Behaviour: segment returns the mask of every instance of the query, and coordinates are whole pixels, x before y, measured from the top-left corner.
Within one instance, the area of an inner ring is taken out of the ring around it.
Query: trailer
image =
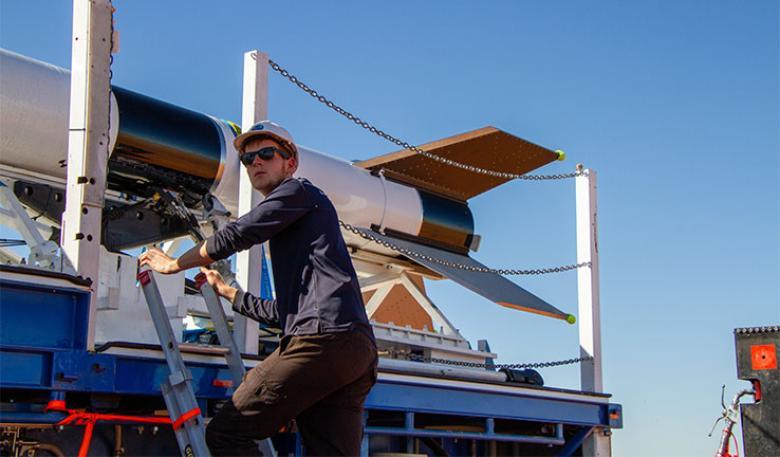
[[[86,350],[90,288],[75,276],[16,266],[3,266],[0,287],[2,302],[0,309],[0,372],[2,376],[2,423],[4,451],[11,455],[23,449],[39,449],[35,455],[44,455],[54,445],[66,455],[75,454],[81,444],[83,425],[56,426],[68,416],[66,412],[46,410],[50,403],[63,400],[68,409],[106,414],[106,419],[96,421],[90,455],[177,455],[179,451],[169,426],[115,421],[113,415],[166,417],[159,384],[167,378],[168,370],[159,345],[114,341]],[[552,388],[529,383],[527,379],[510,380],[504,372],[421,362],[381,359],[379,380],[366,400],[364,456],[386,452],[433,455],[580,455],[582,442],[592,433],[603,434],[621,426],[621,406],[610,402],[609,394]],[[201,410],[212,413],[225,398],[230,376],[221,354],[214,354],[208,345],[194,345],[183,349]],[[279,455],[300,454],[302,443],[293,428],[272,439]],[[257,355],[242,354],[247,367],[255,366],[263,357]]]

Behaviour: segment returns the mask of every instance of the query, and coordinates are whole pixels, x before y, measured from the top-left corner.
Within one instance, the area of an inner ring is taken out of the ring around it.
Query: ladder
[[[205,441],[205,424],[192,387],[192,375],[185,365],[158,288],[151,270],[139,271],[138,278],[144,293],[171,375],[161,386],[162,393],[171,418],[174,432],[183,457],[202,456],[211,456]],[[221,345],[226,350],[225,356],[233,383],[228,392],[230,393],[242,383],[245,370],[242,359],[228,326],[226,317],[218,296],[206,280],[205,275],[199,274],[196,278],[196,283],[205,301]],[[277,457],[270,438],[259,442],[259,448],[265,456]]]

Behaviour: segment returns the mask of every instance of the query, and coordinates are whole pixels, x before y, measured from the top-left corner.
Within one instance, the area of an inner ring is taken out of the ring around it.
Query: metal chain
[[[111,85],[113,77],[114,49],[114,36],[115,32],[114,23],[114,15],[115,9],[112,2],[109,2],[109,6],[111,10],[110,15],[110,26],[109,49],[108,85],[108,124],[106,146],[107,153],[106,158],[108,159],[111,155],[111,105],[112,87]]]
[[[522,175],[486,169],[458,162],[432,154],[397,138],[381,130],[349,112],[313,89],[269,58],[269,63],[272,69],[329,108],[365,129],[397,145],[435,161],[472,172],[507,179],[518,179],[534,181],[556,180],[572,178],[587,174],[580,170],[571,173],[539,175]],[[558,267],[526,270],[512,269],[495,269],[479,267],[443,260],[401,247],[363,232],[351,225],[339,220],[339,224],[346,230],[363,238],[410,257],[422,259],[446,266],[474,272],[494,273],[504,275],[538,275],[568,271],[591,265],[590,261],[586,262]],[[544,368],[568,365],[594,360],[590,356],[547,362],[504,364],[491,364],[461,361],[419,356],[414,354],[408,354],[409,360],[475,368],[496,368],[501,369]]]
[[[365,129],[399,146],[414,152],[432,160],[457,168],[480,174],[507,179],[519,179],[533,181],[557,180],[577,177],[583,175],[585,171],[578,171],[570,173],[558,174],[530,175],[522,175],[486,169],[462,163],[433,154],[409,143],[399,139],[381,130],[344,109],[313,89],[273,61],[269,59],[269,63],[272,69],[297,86],[302,90],[339,114]]]
[[[491,368],[504,369],[542,368],[561,366],[574,364],[593,360],[592,356],[581,357],[557,361],[544,362],[526,363],[502,364],[489,364],[477,362],[470,362],[420,356],[415,354],[407,354],[408,360],[430,363],[436,363],[457,366],[472,368],[480,368],[487,369]]]
[[[460,269],[467,271],[485,273],[492,273],[502,275],[538,275],[568,271],[584,267],[591,267],[591,262],[585,262],[557,267],[524,270],[520,269],[496,269],[484,267],[478,267],[461,263],[452,262],[434,257],[408,249],[399,246],[393,243],[364,232],[349,224],[339,220],[340,226],[346,230],[367,240],[375,242],[387,248],[405,255],[409,257],[436,263],[447,267]]]

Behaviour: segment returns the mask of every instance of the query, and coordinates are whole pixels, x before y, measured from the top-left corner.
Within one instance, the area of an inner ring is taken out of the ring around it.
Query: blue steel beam
[[[390,427],[381,427],[367,426],[364,430],[366,434],[373,435],[383,435],[406,436],[426,437],[468,439],[492,441],[517,442],[556,445],[563,445],[566,441],[561,437],[550,437],[522,435],[470,432],[466,432],[435,430],[413,429]]]
[[[62,413],[48,413],[38,412],[16,411],[0,411],[0,423],[14,423],[37,424],[56,424],[67,416]]]
[[[0,346],[17,346],[54,349],[85,349],[88,320],[89,292],[68,287],[45,287],[40,285],[0,278],[0,342]]]
[[[461,389],[445,386],[431,386],[379,381],[366,398],[366,408],[377,409],[427,412],[445,414],[489,417],[590,426],[609,426],[608,403],[593,403],[531,396],[520,394]]]
[[[3,369],[0,384],[1,388],[24,388],[140,395],[160,395],[159,385],[169,374],[163,360],[106,354],[92,354],[85,351],[51,351],[2,347],[0,355],[0,365]],[[411,411],[479,417],[488,417],[589,426],[610,426],[610,409],[619,411],[619,405],[614,405],[530,396],[526,394],[469,390],[447,386],[389,382],[380,380],[368,395],[365,408],[401,411]],[[227,398],[227,389],[214,385],[214,379],[229,379],[229,373],[224,365],[199,363],[189,364],[197,397],[217,399]]]
[[[578,449],[587,437],[593,432],[594,428],[592,427],[583,427],[571,438],[567,441],[565,446],[561,449],[557,455],[559,457],[568,457],[572,456],[574,452]]]
[[[168,377],[168,371],[163,359],[86,352],[85,348],[87,307],[89,294],[82,290],[52,287],[2,279],[0,285],[3,298],[0,302],[0,379],[0,387],[5,388],[91,392],[140,395],[160,395],[160,382]],[[455,386],[431,385],[380,380],[366,399],[366,408],[410,412],[425,412],[476,417],[497,418],[586,426],[621,426],[620,405],[528,395],[519,389],[517,393],[466,389]],[[227,399],[227,389],[213,385],[214,379],[230,379],[225,364],[194,363],[188,364],[193,375],[196,394],[199,398]]]

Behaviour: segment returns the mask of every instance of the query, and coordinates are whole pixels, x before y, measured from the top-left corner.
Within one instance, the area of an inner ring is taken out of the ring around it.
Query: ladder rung
[[[230,350],[224,346],[216,345],[207,345],[187,343],[180,343],[179,346],[181,352],[201,354],[214,355],[221,355],[228,354]]]

